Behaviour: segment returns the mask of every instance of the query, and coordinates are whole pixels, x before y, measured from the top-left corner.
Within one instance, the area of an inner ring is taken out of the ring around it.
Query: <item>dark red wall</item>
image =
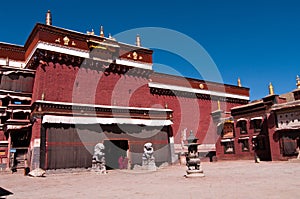
[[[173,110],[173,123],[172,127],[175,139],[175,143],[180,143],[181,133],[185,127],[190,133],[190,129],[196,134],[200,142],[212,144],[216,142],[218,136],[216,133],[216,128],[211,118],[211,112],[217,110],[217,102],[207,99],[183,96],[174,96],[159,94],[155,94],[151,93],[148,84],[150,80],[144,77],[139,77],[135,76],[112,73],[107,74],[102,71],[97,71],[89,69],[50,63],[46,66],[40,66],[37,68],[33,92],[32,102],[40,100],[43,92],[46,101],[69,102],[91,104],[106,105],[127,106],[153,108],[164,108],[167,103],[168,108]],[[231,108],[241,104],[235,103],[221,102],[221,109],[228,112]]]

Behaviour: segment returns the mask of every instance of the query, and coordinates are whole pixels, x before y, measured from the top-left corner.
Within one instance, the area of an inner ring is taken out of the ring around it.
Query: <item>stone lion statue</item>
[[[144,152],[142,158],[142,165],[148,165],[153,162],[154,164],[154,155],[153,157],[154,150],[152,144],[153,143],[148,142],[150,143],[145,143],[144,146]]]
[[[103,143],[99,143],[95,145],[94,150],[93,158],[92,163],[92,169],[95,171],[100,171],[102,173],[106,173],[106,168],[105,163],[106,165],[105,158],[105,153],[104,151],[105,147]]]

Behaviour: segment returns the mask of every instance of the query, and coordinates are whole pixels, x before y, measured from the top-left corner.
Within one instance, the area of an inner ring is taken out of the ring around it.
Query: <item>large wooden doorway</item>
[[[129,148],[128,140],[104,140],[105,152],[106,165],[107,169],[118,169],[119,167],[119,159],[122,155],[123,158],[128,158],[127,155],[127,151]]]

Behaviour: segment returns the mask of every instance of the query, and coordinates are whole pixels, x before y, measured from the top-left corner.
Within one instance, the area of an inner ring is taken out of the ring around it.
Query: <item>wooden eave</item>
[[[24,61],[25,59],[25,50],[23,46],[22,46],[0,42],[0,57],[3,58],[8,58],[12,60],[20,61]]]
[[[9,109],[19,109],[26,110],[30,110],[31,105],[17,104],[10,104],[6,107]]]
[[[32,97],[32,93],[18,92],[6,90],[0,90],[0,95],[9,95],[7,94],[11,95],[23,97]]]
[[[7,119],[9,120],[5,121],[5,125],[23,125],[30,124],[30,120],[24,119],[25,120],[17,119]]]
[[[166,114],[169,120],[173,111],[169,109],[165,109],[165,111],[159,111],[143,109],[141,108],[140,110],[129,107],[128,108],[110,108],[109,106],[89,105],[82,104],[82,105],[78,104],[62,103],[61,104],[48,102],[44,103],[41,101],[37,101],[32,104],[31,108],[32,112],[32,116],[37,115],[35,116],[40,116],[48,114],[51,115],[77,116],[94,117],[96,116],[99,117],[126,118],[130,117],[131,118],[138,119],[142,118],[143,119],[166,119]]]
[[[300,100],[298,100],[294,101],[280,104],[276,104],[272,106],[271,110],[275,112],[289,112],[291,110],[300,109]]]
[[[225,84],[197,79],[193,78],[184,77],[167,74],[159,73],[155,72],[148,78],[150,78],[152,82],[154,82],[171,85],[187,87],[192,88],[199,89],[201,83],[203,86],[202,90],[207,90],[224,92],[228,93],[233,94],[243,95],[249,97],[249,90],[251,89],[244,87],[240,87],[233,85]]]
[[[260,102],[255,102],[251,104],[251,103],[246,105],[238,106],[231,109],[231,115],[234,116],[248,114],[255,113],[253,112],[265,111],[267,110],[267,106],[265,105],[263,101],[258,101]]]
[[[36,71],[31,69],[27,69],[19,68],[8,66],[0,66],[0,73],[4,71],[5,72],[7,71],[15,73],[19,73],[30,74],[35,75],[35,73]]]

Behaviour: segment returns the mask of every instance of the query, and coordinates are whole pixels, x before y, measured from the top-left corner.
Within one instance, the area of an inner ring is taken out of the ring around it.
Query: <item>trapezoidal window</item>
[[[224,148],[224,154],[234,154],[235,152],[234,146],[234,142],[232,141],[228,141],[230,142],[223,142]]]
[[[247,120],[241,120],[239,121],[238,121],[236,126],[240,128],[240,134],[247,134]]]
[[[250,122],[250,128],[254,129],[254,132],[259,132],[261,131],[262,123],[262,118],[258,117],[260,118],[252,118]]]
[[[240,140],[239,141],[239,142],[241,145],[242,152],[246,152],[250,151],[249,143],[249,139],[242,139]]]
[[[234,126],[232,122],[225,122],[223,128],[222,134],[222,138],[233,138],[234,136]]]

